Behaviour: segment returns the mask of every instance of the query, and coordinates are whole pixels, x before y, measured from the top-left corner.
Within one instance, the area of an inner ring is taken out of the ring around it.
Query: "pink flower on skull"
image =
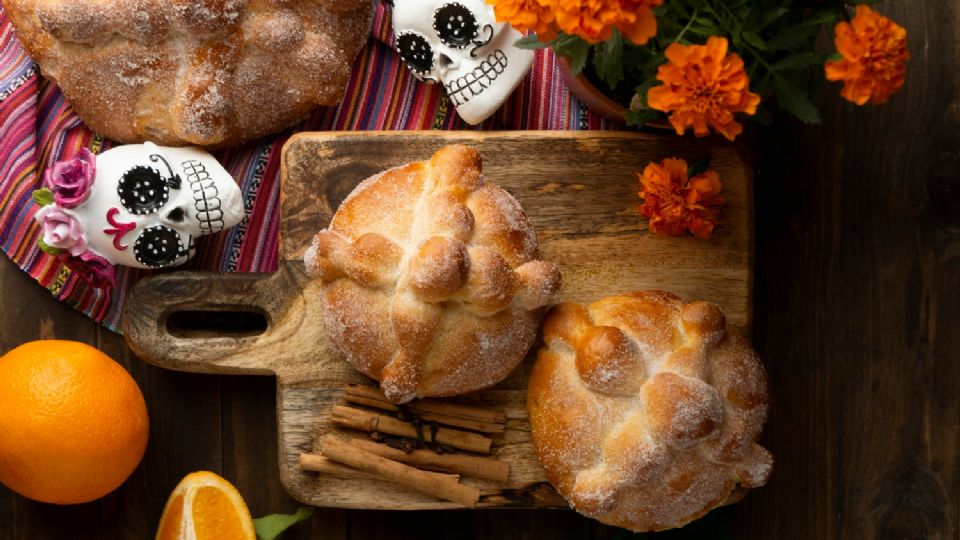
[[[77,274],[83,280],[97,288],[111,288],[115,286],[116,275],[114,266],[109,261],[93,252],[88,250],[77,257],[68,258],[65,263],[68,268]]]
[[[44,186],[50,189],[54,195],[54,203],[63,208],[74,208],[83,202],[89,197],[95,174],[96,156],[86,148],[82,148],[79,155],[73,159],[58,161],[44,173]]]
[[[88,250],[83,225],[77,220],[75,216],[56,205],[48,205],[39,209],[35,216],[35,220],[42,225],[43,243],[50,247],[66,251],[73,256],[77,256]]]

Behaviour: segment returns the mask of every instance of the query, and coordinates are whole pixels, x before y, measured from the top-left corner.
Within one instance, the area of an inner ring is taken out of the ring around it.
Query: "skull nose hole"
[[[438,55],[438,63],[441,68],[447,68],[451,67],[454,63],[450,57],[443,53]]]
[[[169,221],[177,223],[182,223],[185,219],[185,213],[183,209],[178,207],[170,211],[166,216]]]

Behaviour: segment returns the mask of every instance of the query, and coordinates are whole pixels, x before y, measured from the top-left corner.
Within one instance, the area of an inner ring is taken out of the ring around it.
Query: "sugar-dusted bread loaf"
[[[112,139],[128,143],[148,141],[163,145],[229,145],[281,130],[304,118],[314,106],[334,104],[341,98],[355,55],[368,39],[372,10],[371,0],[1,0],[22,42],[45,76],[57,83],[70,103],[91,129]]]
[[[577,511],[606,523],[636,531],[653,531],[682,526],[724,503],[737,487],[752,488],[764,484],[772,468],[773,456],[756,442],[766,419],[768,398],[764,368],[747,340],[728,326],[720,309],[707,302],[685,302],[670,293],[650,291],[609,297],[585,307],[574,303],[559,304],[547,315],[543,330],[545,342],[529,380],[528,406],[535,448],[549,480]]]
[[[340,206],[327,229],[317,234],[304,259],[309,272],[325,282],[323,304],[326,331],[335,345],[360,372],[380,381],[383,393],[398,404],[416,397],[457,395],[490,387],[507,376],[523,358],[535,339],[541,312],[560,287],[560,274],[553,264],[540,260],[536,235],[519,203],[508,192],[482,178],[479,152],[469,146],[442,147],[429,161],[412,163],[386,171],[361,183]]]

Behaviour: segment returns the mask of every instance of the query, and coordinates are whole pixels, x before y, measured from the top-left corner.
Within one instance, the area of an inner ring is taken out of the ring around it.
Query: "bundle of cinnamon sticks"
[[[405,405],[396,405],[388,401],[377,388],[359,385],[348,385],[344,390],[345,401],[349,404],[377,409],[383,413],[353,406],[335,405],[332,412],[332,423],[339,427],[369,432],[377,440],[387,439],[393,445],[372,440],[325,435],[321,441],[321,454],[300,454],[300,465],[303,470],[314,471],[340,477],[381,479],[399,483],[446,500],[454,501],[469,507],[476,507],[481,490],[459,483],[460,474],[507,483],[510,464],[493,458],[452,452],[463,450],[480,454],[490,454],[492,443],[491,436],[505,431],[506,415],[476,407],[434,400],[417,400]]]

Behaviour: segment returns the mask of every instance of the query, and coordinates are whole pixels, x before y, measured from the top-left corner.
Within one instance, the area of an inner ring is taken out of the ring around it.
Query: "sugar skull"
[[[231,176],[210,154],[197,148],[168,148],[146,143],[116,147],[96,156],[84,150],[78,158],[56,163],[44,176],[44,189],[34,196],[44,206],[35,214],[42,227],[41,247],[48,251],[86,260],[100,258],[108,263],[143,268],[163,268],[182,264],[194,254],[194,237],[218,232],[240,222],[244,211],[240,190]]]
[[[497,110],[523,78],[531,66],[534,56],[533,51],[518,49],[512,44],[523,36],[508,24],[496,22],[493,7],[480,0],[437,1],[433,0],[394,0],[393,26],[396,37],[396,47],[403,61],[418,79],[443,85],[458,114],[469,124],[479,124]]]

